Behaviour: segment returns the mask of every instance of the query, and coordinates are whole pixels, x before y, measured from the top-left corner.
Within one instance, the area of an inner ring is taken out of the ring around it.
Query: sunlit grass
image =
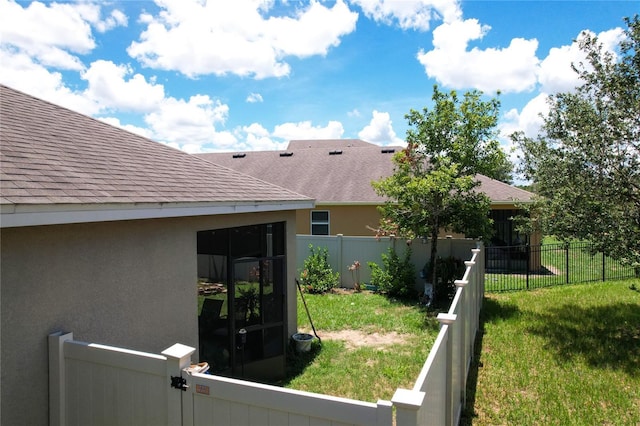
[[[491,425],[511,424],[580,425],[610,424],[631,425],[640,424],[640,292],[630,289],[633,281],[612,282],[576,285],[526,292],[488,295],[484,307],[484,334],[481,343],[480,366],[477,370],[477,386],[468,390],[472,408],[468,408],[464,424]]]
[[[284,386],[296,389],[372,402],[382,399],[390,400],[397,387],[412,387],[435,339],[439,325],[434,316],[416,303],[388,299],[382,295],[365,292],[364,293],[315,295],[304,294],[315,327],[321,340],[324,332],[348,330],[356,330],[364,334],[379,333],[396,333],[402,337],[402,341],[389,345],[365,346],[356,347],[344,341],[323,339],[321,344],[315,342],[309,354],[292,354],[290,374]],[[299,328],[312,331],[303,303],[298,295],[298,320]]]
[[[422,333],[426,329],[437,329],[438,323],[433,315],[427,315],[426,310],[415,301],[403,301],[395,299],[389,299],[381,295],[370,292],[362,292],[360,293],[332,294],[319,295],[315,294],[305,294],[304,297],[314,324],[317,329],[327,331],[343,330],[348,329],[374,332]],[[298,294],[298,328],[311,329],[308,316]]]

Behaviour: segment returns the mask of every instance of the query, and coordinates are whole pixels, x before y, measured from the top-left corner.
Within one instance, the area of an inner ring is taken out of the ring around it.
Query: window
[[[311,235],[329,235],[329,211],[311,211]]]

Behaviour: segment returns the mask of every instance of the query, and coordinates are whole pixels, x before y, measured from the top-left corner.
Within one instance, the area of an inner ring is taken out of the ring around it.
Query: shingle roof
[[[196,155],[214,163],[219,164],[288,188],[293,191],[315,198],[318,204],[382,204],[384,199],[376,194],[370,182],[393,174],[392,154],[404,148],[399,146],[379,146],[360,140],[348,139],[346,140],[301,140],[291,141],[286,151],[253,151],[238,153],[209,153]],[[490,197],[493,203],[506,203],[515,200],[528,202],[533,194],[485,176],[479,176],[482,191]]]
[[[29,205],[111,205],[139,203],[211,203],[229,205],[240,203],[263,203],[312,202],[307,197],[275,185],[214,164],[159,143],[4,86],[0,85],[0,203],[5,214],[8,206]]]

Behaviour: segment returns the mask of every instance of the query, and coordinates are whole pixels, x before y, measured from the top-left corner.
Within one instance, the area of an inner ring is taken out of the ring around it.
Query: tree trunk
[[[431,268],[431,277],[430,277],[434,292],[436,288],[437,266],[436,262],[437,256],[437,247],[439,228],[439,223],[437,218],[431,230],[431,241],[430,262],[429,264]]]

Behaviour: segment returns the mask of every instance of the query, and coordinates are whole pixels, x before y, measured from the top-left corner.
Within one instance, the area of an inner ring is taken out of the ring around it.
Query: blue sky
[[[382,145],[403,143],[407,128],[404,116],[409,110],[429,106],[434,83],[446,90],[480,89],[492,97],[500,89],[502,103],[500,125],[505,149],[510,149],[507,135],[517,129],[536,135],[547,94],[570,90],[578,83],[569,65],[582,59],[574,41],[585,30],[595,33],[609,50],[621,40],[624,17],[640,12],[640,1],[506,1],[388,0],[288,1],[234,0],[211,2],[190,0],[42,2],[0,0],[0,79],[2,83],[189,152],[284,149],[290,139],[359,138]]]

